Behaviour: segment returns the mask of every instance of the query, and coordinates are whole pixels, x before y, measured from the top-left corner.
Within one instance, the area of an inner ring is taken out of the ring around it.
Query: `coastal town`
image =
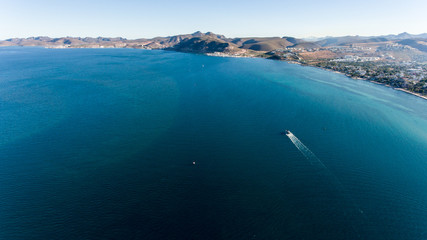
[[[272,59],[284,60],[304,65],[313,66],[342,73],[351,78],[367,80],[378,83],[414,94],[420,97],[426,98],[427,94],[427,59],[426,54],[412,47],[394,43],[396,44],[385,44],[372,47],[352,45],[348,46],[340,46],[304,49],[305,48],[287,48],[279,49],[266,53]]]

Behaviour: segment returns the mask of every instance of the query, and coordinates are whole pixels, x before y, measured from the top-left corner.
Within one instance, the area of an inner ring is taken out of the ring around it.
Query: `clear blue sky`
[[[72,0],[68,1],[58,0],[0,0],[0,39],[15,37],[44,36],[58,37],[63,36],[89,36],[93,37],[102,36],[110,37],[121,36],[131,39],[136,38],[173,35],[183,33],[191,33],[199,30],[203,32],[210,31],[231,37],[244,36],[291,36],[299,37],[320,36],[367,35],[397,34],[401,32],[418,33],[427,32],[427,0],[421,0],[362,0],[358,1],[328,0],[321,1],[317,0],[294,1],[282,0],[260,0],[256,1],[248,0],[217,0],[213,1],[199,0],[154,0],[150,1],[124,0]]]

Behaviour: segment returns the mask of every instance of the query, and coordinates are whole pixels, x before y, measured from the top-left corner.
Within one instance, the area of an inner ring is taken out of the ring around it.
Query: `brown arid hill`
[[[216,34],[210,32],[204,33],[203,33],[199,31],[192,34],[186,34],[164,37],[157,37],[150,39],[139,39],[123,41],[123,43],[129,44],[128,45],[128,47],[132,47],[141,46],[145,48],[156,49],[161,49],[172,48],[176,45],[185,40],[187,40],[193,38],[198,38],[209,37],[209,38],[221,40],[226,39],[225,36]]]
[[[427,39],[406,39],[398,42],[400,44],[404,45],[409,46],[423,52],[427,52]]]
[[[325,59],[332,59],[337,57],[337,54],[334,53],[328,50],[319,50],[321,51],[311,52],[306,52],[300,53],[300,55],[303,59],[308,60]]]
[[[245,49],[249,49],[257,51],[271,51],[276,49],[285,48],[289,46],[295,45],[295,43],[293,43],[286,38],[274,37],[270,37],[272,38],[236,38],[231,40],[232,43],[237,45],[239,47]]]
[[[149,39],[142,38],[138,39],[131,40],[116,38],[106,38],[110,40],[109,45],[115,45],[116,47],[135,48],[158,49],[171,49],[178,44],[185,40],[202,37],[208,37],[219,40],[226,39],[223,35],[218,35],[210,32],[206,33],[196,32],[192,34],[186,34],[164,37],[157,37]],[[91,42],[91,44],[107,44],[105,41],[101,42]],[[82,47],[86,46],[83,43]],[[102,39],[101,37],[96,39]],[[87,43],[85,40],[85,44]]]
[[[293,45],[289,47],[295,48],[310,49],[317,48],[321,48],[321,46],[315,43],[309,42],[301,42],[303,43],[298,43],[294,45]]]
[[[228,53],[232,53],[239,49],[236,45],[225,41],[216,37],[210,36],[204,36],[188,38],[183,39],[170,48],[173,50],[184,52],[206,53],[223,52]]]
[[[346,36],[344,37],[333,37],[324,39],[320,41],[318,41],[315,43],[323,47],[340,46],[344,46],[353,44],[364,43],[374,43],[387,42],[390,40],[384,37],[371,37],[351,36]]]

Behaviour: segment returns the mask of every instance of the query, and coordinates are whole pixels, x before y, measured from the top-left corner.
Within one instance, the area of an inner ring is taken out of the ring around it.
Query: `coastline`
[[[384,86],[385,87],[391,88],[395,90],[404,92],[423,99],[427,100],[427,96],[423,95],[419,93],[412,92],[408,90],[401,88],[396,88],[391,86],[387,84],[382,83],[367,79],[356,77],[352,77],[342,72],[337,71],[330,69],[310,65],[306,64],[303,64],[301,65],[315,67],[320,69],[325,70],[336,73],[341,74],[351,79],[355,80],[359,80],[371,82],[371,83]]]
[[[427,100],[427,96],[423,95],[419,93],[412,92],[408,90],[402,88],[398,88],[390,86],[390,85],[363,78],[357,77],[352,77],[345,73],[330,69],[312,65],[309,64],[296,61],[288,61],[284,60],[272,59],[267,58],[258,56],[238,56],[226,54],[222,53],[217,55],[216,53],[202,53],[203,55],[216,57],[220,57],[249,58],[260,58],[277,61],[283,61],[290,64],[295,64],[303,66],[312,67],[313,67],[324,70],[343,75],[349,78],[354,80],[358,80],[367,81],[375,84],[394,89],[398,91],[401,91],[423,99]]]
[[[352,77],[345,73],[330,69],[303,63],[293,61],[277,60],[280,61],[284,61],[288,63],[301,65],[302,66],[313,67],[324,70],[339,74],[343,75],[349,78],[354,80],[358,80],[367,81],[375,84],[394,89],[398,91],[401,91],[423,99],[427,100],[427,96],[423,95],[419,93],[412,92],[408,90],[402,88],[398,88],[390,86],[390,85],[363,78],[357,77]]]
[[[393,88],[393,89],[407,93],[418,97],[423,99],[427,100],[427,96],[425,96],[421,94],[415,93],[405,89],[399,88]]]
[[[228,53],[220,52],[206,53],[188,52],[184,53],[200,54],[213,57],[220,57],[243,58],[259,58],[272,60],[277,61],[282,61],[286,62],[290,64],[295,64],[303,66],[313,67],[344,75],[349,78],[355,80],[359,80],[368,81],[375,84],[381,85],[409,94],[427,100],[427,96],[417,93],[401,88],[396,88],[386,84],[367,79],[363,78],[356,77],[352,77],[343,72],[338,71],[330,69],[312,65],[306,63],[295,61],[289,61],[277,59],[270,59],[265,57],[259,56],[253,55],[255,56],[236,55]],[[97,46],[83,47],[61,46],[60,47],[56,46],[40,46],[38,47],[43,47],[49,49],[57,49],[80,48],[128,48],[126,47],[103,47]],[[140,48],[146,50],[170,50],[175,51],[174,49],[167,48],[169,49],[164,49]],[[12,46],[2,46],[5,47],[14,47]],[[181,51],[176,51],[177,52],[183,52]]]

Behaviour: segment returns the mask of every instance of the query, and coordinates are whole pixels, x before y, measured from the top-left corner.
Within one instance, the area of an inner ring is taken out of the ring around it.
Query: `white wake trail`
[[[319,165],[324,168],[326,168],[326,166],[321,162],[319,158],[317,158],[315,154],[298,139],[294,134],[287,130],[286,137],[287,135],[292,142],[303,155],[309,160],[312,165]]]
[[[288,130],[285,130],[286,134],[292,142],[297,148],[304,156],[304,157],[308,159],[311,164],[323,170],[318,172],[319,176],[325,177],[330,179],[331,186],[335,187],[337,194],[342,196],[346,200],[353,206],[354,212],[347,212],[357,218],[357,215],[361,216],[362,224],[369,221],[361,209],[348,192],[343,185],[333,173],[329,171],[329,170],[317,156],[307,147],[292,133]]]

